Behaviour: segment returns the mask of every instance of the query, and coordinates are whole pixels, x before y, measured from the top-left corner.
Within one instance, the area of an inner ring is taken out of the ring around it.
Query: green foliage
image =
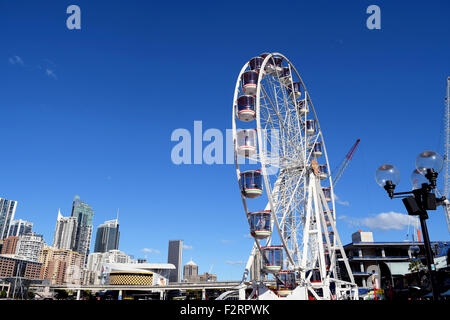
[[[409,265],[408,270],[412,272],[412,273],[419,272],[425,269],[423,264],[422,264],[420,260],[413,260],[415,261],[411,261]]]

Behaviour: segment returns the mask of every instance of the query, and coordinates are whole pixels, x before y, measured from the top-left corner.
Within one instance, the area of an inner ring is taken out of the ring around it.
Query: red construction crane
[[[332,175],[333,179],[333,186],[335,187],[337,183],[340,179],[341,178],[343,173],[351,160],[360,141],[358,138],[350,150],[347,154],[342,162],[339,167],[335,169]]]

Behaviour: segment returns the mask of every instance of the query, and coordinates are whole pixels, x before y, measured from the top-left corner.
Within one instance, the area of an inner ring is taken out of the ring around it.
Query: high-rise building
[[[84,257],[84,263],[86,262],[88,254],[89,254],[92,234],[92,223],[94,211],[88,204],[81,201],[79,197],[75,196],[73,201],[72,212],[71,216],[77,218],[77,231],[76,235],[75,244],[73,250],[83,255]]]
[[[19,241],[17,242],[16,253],[15,251],[16,256],[25,258],[27,260],[35,262],[38,262],[41,251],[45,245],[45,243],[42,235],[40,235],[33,233],[29,233],[19,237]]]
[[[0,198],[0,240],[1,240],[5,239],[8,235],[9,230],[11,222],[14,218],[15,213],[17,205],[17,201],[4,199],[5,198]]]
[[[32,231],[33,223],[25,220],[19,219],[17,220],[12,220],[10,225],[9,230],[8,236],[20,236],[24,234],[31,233]]]
[[[177,282],[181,282],[182,276],[181,278],[182,264],[182,257],[183,241],[181,240],[170,240],[169,242],[168,253],[168,262],[169,264],[173,264],[175,266],[175,270],[171,270],[169,278],[170,283]]]
[[[63,217],[59,209],[55,230],[53,242],[53,247],[60,249],[64,249],[71,250],[75,247],[75,242],[77,230],[77,219],[74,217]]]
[[[51,284],[81,284],[83,263],[84,257],[79,253],[73,251],[62,249],[58,249],[46,246],[41,251],[39,262],[42,263],[42,269],[40,278],[49,280]]]
[[[194,262],[191,260],[183,266],[183,280],[189,282],[198,282],[198,265]]]
[[[111,250],[117,250],[119,246],[119,238],[120,234],[119,229],[119,223],[118,218],[114,220],[105,221],[105,223],[100,225],[97,229],[95,244],[94,248],[94,252],[107,252]]]

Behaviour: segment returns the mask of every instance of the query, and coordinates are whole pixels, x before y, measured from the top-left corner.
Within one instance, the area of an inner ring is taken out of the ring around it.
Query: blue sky
[[[375,241],[404,241],[408,226],[388,215],[380,226],[380,213],[406,213],[400,200],[390,200],[374,181],[374,172],[379,165],[388,162],[395,164],[401,172],[400,190],[410,190],[410,177],[416,155],[427,149],[443,152],[443,121],[445,80],[450,74],[450,23],[447,14],[450,10],[449,1],[286,1],[249,3],[240,1],[213,2],[87,1],[0,1],[0,31],[2,42],[0,54],[0,106],[2,113],[1,137],[3,154],[1,158],[0,196],[19,201],[16,217],[34,222],[34,228],[51,245],[58,209],[66,216],[70,215],[73,196],[78,195],[95,209],[94,227],[114,217],[120,207],[121,251],[156,262],[166,262],[169,239],[184,239],[184,263],[191,258],[200,265],[200,273],[211,270],[223,280],[240,278],[252,244],[243,212],[233,165],[174,165],[171,160],[171,151],[176,143],[169,140],[174,129],[183,128],[193,132],[194,120],[202,121],[203,129],[216,128],[224,132],[231,127],[231,110],[234,85],[241,66],[252,57],[267,51],[284,53],[298,69],[312,97],[326,141],[331,167],[337,167],[357,137],[361,139],[360,146],[335,191],[343,204],[337,207],[338,229],[344,243],[350,243],[352,233],[359,229],[373,230]],[[431,240],[450,240],[444,216],[440,209],[431,213],[428,223]],[[381,7],[381,30],[367,30],[365,9],[373,3]],[[68,30],[66,8],[75,3],[81,8],[81,30]]]

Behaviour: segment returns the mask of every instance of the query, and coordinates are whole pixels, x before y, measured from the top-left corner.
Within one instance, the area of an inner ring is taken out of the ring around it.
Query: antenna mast
[[[443,205],[445,217],[447,222],[448,230],[450,233],[450,204],[449,200],[450,182],[450,77],[447,77],[447,81],[445,103],[445,115],[444,119],[445,129],[444,152],[444,164],[445,168],[444,175],[444,195],[447,199]]]

